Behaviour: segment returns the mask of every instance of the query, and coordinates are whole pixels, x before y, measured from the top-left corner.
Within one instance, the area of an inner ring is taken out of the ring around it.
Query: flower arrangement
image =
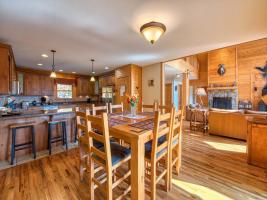
[[[127,97],[127,101],[130,105],[131,107],[135,107],[139,102],[140,98],[138,94],[134,94],[136,95],[126,95]]]

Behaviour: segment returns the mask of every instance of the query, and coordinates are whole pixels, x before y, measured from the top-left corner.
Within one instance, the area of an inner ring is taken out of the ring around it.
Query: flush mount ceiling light
[[[55,50],[51,50],[52,54],[53,54],[53,58],[52,69],[50,76],[52,78],[56,78],[55,66],[54,61],[54,55],[56,51]]]
[[[93,62],[96,60],[92,59],[91,58],[92,66],[92,72],[91,70],[92,74],[96,74],[95,73],[93,69]],[[90,80],[91,82],[95,82],[95,77],[92,75]]]
[[[152,21],[152,22],[147,23],[143,25],[140,29],[140,31],[148,41],[152,44],[154,44],[161,36],[166,30],[166,26],[164,24],[157,22]]]
[[[36,64],[39,66],[40,66],[44,65],[41,63]]]
[[[48,56],[47,54],[42,54],[41,56],[45,58],[49,57]]]

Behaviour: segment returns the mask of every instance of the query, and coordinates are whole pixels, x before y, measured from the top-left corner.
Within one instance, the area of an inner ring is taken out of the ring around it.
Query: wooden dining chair
[[[116,111],[120,111],[118,112],[123,113],[123,107],[124,109],[123,104],[123,102],[120,103],[122,104],[112,105],[112,103],[109,104],[110,113],[113,113],[113,109],[116,109]]]
[[[80,170],[80,180],[82,181],[84,177],[84,173],[85,171],[89,171],[89,159],[89,134],[88,136],[89,128],[87,118],[88,115],[90,115],[90,110],[88,109],[82,110],[85,112],[79,111],[81,109],[76,109],[76,121],[77,137],[79,146],[80,162],[79,166]],[[97,142],[98,141],[93,141],[93,143],[96,148],[100,148],[103,147],[103,143]]]
[[[145,112],[144,108],[145,109],[148,109],[153,112],[157,111],[158,109],[158,102],[156,101],[152,104],[154,105],[147,105],[142,103],[141,112]]]
[[[108,122],[108,118],[107,113],[102,113],[101,117],[91,116],[86,116],[89,123],[89,149],[90,153],[89,162],[90,167],[89,174],[90,199],[93,200],[94,198],[94,191],[97,187],[102,192],[106,193],[106,199],[111,200],[113,195],[113,189],[119,185],[124,182],[124,183],[128,183],[128,187],[115,199],[122,199],[130,192],[131,188],[129,181],[127,182],[127,179],[130,179],[131,172],[130,168],[131,150],[120,145],[116,143],[110,142]],[[117,169],[128,162],[128,169],[123,175],[119,174]],[[104,144],[102,148],[98,149],[93,145],[93,139]],[[92,127],[97,127],[97,129],[102,129],[103,135],[99,135],[93,131]],[[99,173],[103,171],[105,173]],[[95,168],[94,166],[98,166]]]
[[[153,140],[145,144],[145,148],[146,174],[146,178],[150,179],[150,192],[146,191],[150,197],[154,200],[156,199],[156,185],[163,177],[165,181],[165,185],[164,187],[167,192],[169,188],[169,157],[170,159],[169,150],[169,144],[171,137],[173,125],[173,118],[174,108],[172,108],[170,113],[162,114],[158,111],[155,112],[154,126],[153,133]],[[163,159],[163,162],[159,162]]]
[[[180,169],[181,165],[182,147],[182,128],[184,116],[184,110],[182,107],[182,109],[175,112],[174,111],[173,128],[173,132],[171,138],[170,147],[169,145],[170,151],[170,157],[169,168],[170,166],[169,172],[170,170],[169,177],[170,182],[169,189],[173,188],[172,187],[172,182],[171,184],[173,169],[174,165],[175,166],[177,174],[179,174]]]
[[[172,104],[170,105],[160,105],[158,106],[158,110],[162,113],[167,113],[171,111],[171,109],[175,106]]]
[[[94,115],[94,117],[97,113],[98,112],[103,112],[108,113],[109,112],[108,109],[108,104],[107,102],[105,106],[94,106],[96,105],[92,104],[92,109],[91,107],[92,111],[92,115]]]

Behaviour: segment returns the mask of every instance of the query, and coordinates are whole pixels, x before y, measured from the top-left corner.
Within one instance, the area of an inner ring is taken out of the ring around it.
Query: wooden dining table
[[[137,118],[132,118],[128,115],[116,114],[109,114],[109,124],[110,136],[121,139],[130,144],[131,148],[131,199],[136,200],[140,200],[145,199],[145,168],[144,170],[145,162],[145,143],[152,139],[152,133],[153,125],[154,113],[144,112],[146,113],[139,113]]]

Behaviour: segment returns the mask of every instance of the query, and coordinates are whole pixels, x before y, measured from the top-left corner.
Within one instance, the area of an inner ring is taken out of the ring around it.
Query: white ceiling
[[[43,52],[50,55],[49,49],[57,49],[56,60],[57,69],[62,68],[66,72],[76,71],[78,73],[89,74],[91,68],[90,59],[94,57],[97,74],[103,72],[106,66],[113,68],[130,63],[144,65],[172,59],[246,41],[267,37],[267,0],[261,0],[145,0],[26,0],[0,0],[0,41],[10,43],[13,48],[17,65],[40,69],[50,69],[51,57],[45,59],[40,56]],[[138,32],[141,25],[152,20],[164,23],[167,28],[166,34],[154,45],[149,44]],[[45,66],[37,66],[37,63],[43,63]]]

